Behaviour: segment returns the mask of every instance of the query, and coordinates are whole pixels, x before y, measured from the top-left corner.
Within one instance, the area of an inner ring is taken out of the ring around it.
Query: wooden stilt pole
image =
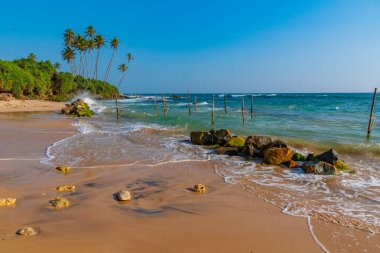
[[[251,95],[251,101],[250,114],[252,120],[253,117],[253,95]]]
[[[198,111],[197,110],[197,98],[195,95],[194,100],[194,112]]]
[[[190,94],[188,89],[188,111],[189,117],[191,114],[190,101]]]
[[[372,102],[372,104],[370,114],[368,126],[367,137],[368,138],[370,137],[371,133],[374,120],[373,114],[374,110],[374,108],[376,100],[377,88],[375,88],[374,91]]]
[[[212,98],[212,107],[211,118],[212,130],[214,127],[214,122],[215,124],[214,117],[214,111],[215,107],[214,109],[215,105],[214,100],[214,95]]]
[[[118,103],[118,98],[119,94],[116,94],[115,98],[116,102],[115,100],[116,104],[116,113],[117,121],[120,117]]]
[[[241,110],[242,114],[242,119],[244,125],[245,122],[245,115],[244,100],[244,96],[242,96],[242,106]]]
[[[225,112],[227,115],[227,108],[226,99],[226,95],[224,95],[224,106]]]
[[[157,106],[156,95],[154,98],[154,110],[156,114],[157,111]]]
[[[163,114],[165,118],[167,114],[167,108],[166,99],[162,94],[163,106]]]

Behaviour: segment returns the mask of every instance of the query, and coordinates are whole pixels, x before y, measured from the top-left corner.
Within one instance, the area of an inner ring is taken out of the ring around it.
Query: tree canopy
[[[54,65],[49,61],[37,61],[35,54],[30,54],[29,57],[11,61],[0,60],[0,92],[8,92],[13,94],[16,98],[45,99],[59,101],[65,101],[81,92],[89,92],[92,94],[96,94],[101,98],[105,99],[112,98],[118,91],[116,87],[108,83],[103,81],[85,78],[81,76],[75,76],[67,72],[59,72],[59,65],[55,64]]]

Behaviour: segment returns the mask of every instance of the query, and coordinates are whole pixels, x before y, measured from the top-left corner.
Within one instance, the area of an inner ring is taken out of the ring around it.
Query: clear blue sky
[[[126,52],[132,52],[135,56],[135,60],[129,69],[123,91],[128,92],[186,92],[188,88],[193,92],[344,92],[357,91],[368,92],[380,84],[380,0],[346,0],[280,1],[207,0],[113,1],[24,1],[2,1],[0,20],[0,58],[13,59],[25,56],[33,51],[39,59],[48,59],[54,62],[60,62],[64,65],[63,69],[69,70],[61,58],[63,32],[67,27],[81,33],[87,25],[93,25],[97,31],[110,39],[116,35],[120,40],[121,44],[115,60],[117,64],[125,61]],[[112,51],[108,48],[101,53],[104,69]],[[118,78],[118,74],[115,70],[111,77],[111,81]]]

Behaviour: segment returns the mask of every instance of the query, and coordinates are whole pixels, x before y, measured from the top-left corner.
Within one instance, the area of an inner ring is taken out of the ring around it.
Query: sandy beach
[[[9,101],[0,101],[0,113],[19,112],[31,112],[52,111],[57,111],[61,110],[64,106],[65,103],[61,102],[44,101],[40,100],[11,100]]]
[[[256,197],[254,193],[243,190],[239,185],[226,184],[221,177],[215,174],[212,161],[167,163],[151,165],[103,165],[73,168],[73,173],[66,175],[58,174],[52,166],[48,166],[40,162],[46,157],[46,149],[55,142],[75,134],[77,129],[72,126],[73,120],[52,113],[34,113],[2,114],[0,128],[0,174],[0,197],[17,197],[17,206],[7,208],[0,208],[0,216],[2,223],[0,230],[1,239],[0,244],[1,252],[116,252],[325,252],[360,252],[364,249],[374,252],[378,246],[379,237],[319,220],[309,220],[299,217],[294,217],[281,213],[280,209]],[[57,196],[65,196],[71,201],[71,206],[61,210],[54,210],[48,202]],[[128,189],[132,195],[132,200],[123,205],[115,201],[113,194],[122,189]],[[16,230],[24,226],[33,226],[39,234],[32,237],[22,237],[15,235]],[[76,192],[63,194],[56,192],[55,187],[65,184],[74,184],[77,188]],[[208,189],[207,194],[198,194],[187,190],[197,183],[204,183]]]

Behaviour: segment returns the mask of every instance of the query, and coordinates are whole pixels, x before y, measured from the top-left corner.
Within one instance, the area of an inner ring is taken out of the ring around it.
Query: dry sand
[[[171,163],[152,166],[136,165],[113,167],[85,168],[74,168],[72,174],[64,175],[55,172],[52,167],[40,163],[39,159],[44,157],[46,147],[54,142],[74,133],[75,129],[70,126],[70,120],[59,119],[56,115],[50,113],[50,118],[33,117],[28,114],[12,115],[0,114],[0,197],[14,197],[18,199],[17,207],[0,208],[0,252],[74,252],[138,252],[293,252],[324,252],[315,241],[308,227],[307,219],[285,215],[278,208],[259,199],[252,193],[246,192],[236,185],[227,184],[214,173],[211,161]],[[336,226],[322,221],[312,222],[315,229],[314,233],[322,235],[322,243],[329,246],[331,252],[358,252],[356,247],[347,247],[349,240],[342,237],[330,238],[330,232],[339,230]],[[59,195],[67,197],[73,205],[63,210],[53,210],[48,201]],[[114,200],[113,194],[122,189],[126,189],[132,192],[132,200],[122,205]],[[15,231],[24,226],[33,226],[39,234],[32,237],[15,236]],[[78,190],[73,193],[59,194],[55,191],[55,187],[64,184],[75,184]],[[186,189],[198,183],[204,183],[208,188],[208,192],[204,195],[191,192]],[[377,250],[375,241],[369,250]],[[358,237],[367,235],[359,232]],[[343,229],[342,233],[349,231]],[[355,235],[350,229],[350,234]]]
[[[57,111],[61,110],[64,106],[65,104],[62,102],[43,101],[41,100],[11,100],[9,101],[0,101],[0,113],[15,112],[27,112],[48,111]]]

